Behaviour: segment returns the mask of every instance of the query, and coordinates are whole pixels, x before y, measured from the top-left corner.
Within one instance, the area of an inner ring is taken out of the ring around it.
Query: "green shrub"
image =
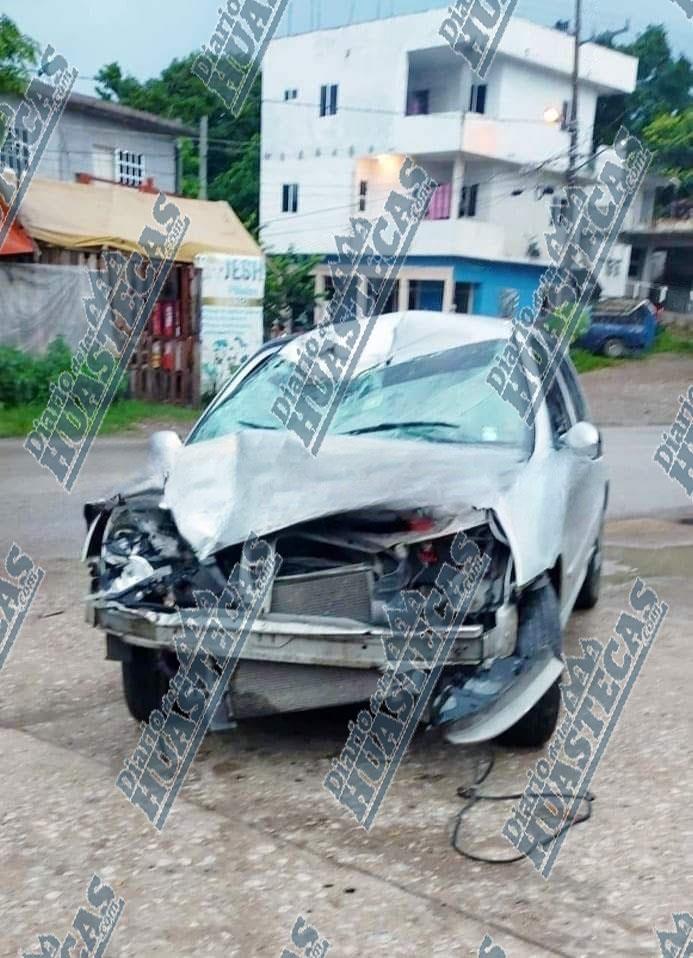
[[[49,384],[57,379],[61,372],[71,369],[71,352],[64,340],[59,337],[51,343],[43,356],[35,357],[13,347],[0,347],[0,405],[9,408],[32,403],[46,403],[49,397]]]
[[[588,331],[591,323],[591,315],[589,309],[581,309],[579,316],[575,318],[575,307],[565,304],[551,313],[545,322],[545,327],[558,338],[570,327],[574,327],[570,343],[574,343]]]
[[[0,408],[11,408],[31,404],[47,404],[50,393],[50,384],[57,381],[61,373],[71,369],[72,355],[62,336],[51,342],[44,356],[36,357],[14,347],[0,346]],[[113,400],[118,401],[126,397],[128,377],[124,376]]]

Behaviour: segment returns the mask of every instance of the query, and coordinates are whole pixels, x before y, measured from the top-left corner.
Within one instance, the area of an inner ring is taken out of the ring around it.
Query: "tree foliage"
[[[23,94],[29,81],[29,69],[36,65],[39,49],[38,44],[29,37],[23,34],[12,20],[4,14],[0,14],[0,92],[9,93]]]
[[[684,191],[691,186],[690,170],[693,165],[693,152],[690,139],[690,119],[686,119],[693,105],[693,65],[684,55],[674,56],[663,25],[650,25],[631,43],[616,45],[609,34],[596,38],[597,42],[639,59],[636,88],[632,94],[602,97],[598,100],[594,139],[595,149],[603,144],[612,143],[620,126],[625,125],[631,133],[642,138],[655,153],[653,171],[678,177]]]
[[[267,275],[264,306],[265,312],[265,324],[268,329],[274,321],[284,322],[289,319],[294,321],[300,318],[303,314],[311,311],[316,302],[314,271],[323,258],[319,256],[307,256],[298,254],[292,249],[286,254],[269,255],[267,259]]]
[[[175,59],[158,77],[142,82],[129,75],[124,75],[118,63],[107,64],[97,74],[97,92],[104,99],[115,100],[127,106],[146,111],[196,127],[203,116],[209,116],[208,182],[210,199],[228,201],[245,224],[251,229],[256,222],[259,199],[260,148],[259,144],[261,83],[257,79],[238,119],[231,116],[216,93],[211,92],[190,70],[197,55],[193,53],[182,59]],[[183,193],[189,196],[198,196],[199,187],[198,140],[189,140],[183,144]]]
[[[679,114],[661,114],[644,128],[643,133],[646,144],[655,152],[660,171],[673,180],[678,181],[680,193],[693,194],[693,107],[689,107]]]

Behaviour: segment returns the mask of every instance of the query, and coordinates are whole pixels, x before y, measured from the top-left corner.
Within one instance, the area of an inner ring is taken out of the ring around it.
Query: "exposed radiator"
[[[277,578],[273,587],[270,611],[274,613],[302,615],[314,615],[353,619],[363,622],[369,622],[371,618],[371,596],[372,570],[366,565],[355,565],[327,571]]]
[[[241,661],[236,669],[229,687],[231,714],[236,718],[246,718],[338,706],[368,700],[375,691],[381,674],[378,670],[320,667],[267,662]]]

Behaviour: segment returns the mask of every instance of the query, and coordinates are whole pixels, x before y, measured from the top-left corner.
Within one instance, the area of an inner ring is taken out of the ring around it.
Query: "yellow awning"
[[[21,207],[19,215],[22,225],[33,239],[71,250],[91,250],[106,247],[132,252],[137,251],[139,238],[145,226],[155,226],[152,211],[156,196],[136,189],[100,182],[85,184],[38,179],[33,179]],[[190,226],[176,258],[177,262],[192,263],[197,254],[212,252],[243,256],[261,256],[263,252],[225,201],[213,202],[171,197],[183,215],[190,217]]]

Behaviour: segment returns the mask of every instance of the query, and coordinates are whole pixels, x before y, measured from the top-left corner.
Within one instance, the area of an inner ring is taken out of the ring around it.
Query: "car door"
[[[564,531],[563,572],[565,597],[571,608],[584,579],[587,566],[600,537],[606,498],[606,474],[601,441],[593,459],[575,453],[565,442],[565,431],[560,438],[558,453],[569,460],[569,483]],[[589,410],[573,367],[568,359],[564,357],[559,368],[554,386],[560,391],[570,428],[578,422],[591,422]]]

